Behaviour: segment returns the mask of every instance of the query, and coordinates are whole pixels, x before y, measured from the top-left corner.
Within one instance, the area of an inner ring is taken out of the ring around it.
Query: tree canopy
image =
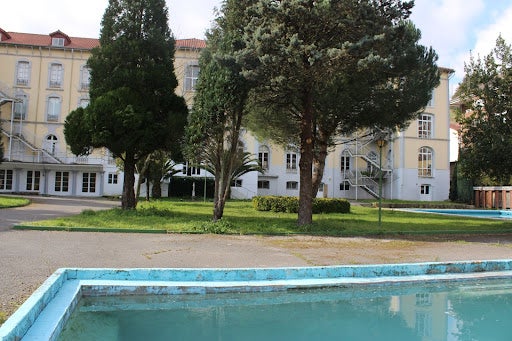
[[[459,115],[458,121],[461,125],[461,144],[459,158],[462,173],[468,177],[476,180],[486,177],[495,185],[510,185],[512,174],[512,159],[509,154],[512,149],[512,49],[501,36],[497,38],[496,45],[492,52],[483,58],[472,58],[465,66],[465,77],[456,92],[464,110]]]
[[[136,161],[156,150],[172,150],[177,148],[182,138],[187,112],[185,101],[173,92],[178,83],[174,72],[174,60],[175,42],[168,26],[168,11],[164,0],[110,0],[103,17],[100,38],[100,46],[94,49],[87,63],[90,70],[90,105],[84,109],[79,108],[68,115],[65,124],[65,132],[66,140],[74,154],[88,154],[92,148],[105,147],[124,162],[124,178],[122,207],[126,209],[135,208],[134,175]]]
[[[251,18],[245,26],[245,48],[238,53],[238,58],[244,66],[244,75],[257,84],[250,94],[250,111],[256,114],[251,116],[251,127],[260,126],[259,131],[267,129],[286,142],[293,140],[300,148],[300,192],[298,224],[302,225],[312,223],[312,199],[314,192],[312,166],[317,157],[316,183],[320,183],[328,147],[332,144],[334,134],[351,132],[361,127],[376,126],[383,128],[394,126],[403,126],[425,106],[439,80],[435,52],[418,44],[420,33],[408,19],[414,1],[338,0],[291,0],[271,1],[259,0],[247,8],[246,18]]]
[[[214,211],[213,220],[215,221],[222,218],[225,202],[229,196],[230,186],[234,177],[242,175],[239,171],[243,168],[245,172],[258,169],[257,163],[251,164],[252,160],[240,151],[240,136],[247,98],[251,85],[241,74],[241,67],[235,58],[235,53],[244,46],[242,40],[244,9],[251,1],[227,0],[223,4],[220,14],[216,19],[213,26],[207,33],[206,47],[202,52],[199,63],[201,69],[196,89],[193,109],[189,118],[186,134],[188,156],[210,172],[214,174],[215,180]]]

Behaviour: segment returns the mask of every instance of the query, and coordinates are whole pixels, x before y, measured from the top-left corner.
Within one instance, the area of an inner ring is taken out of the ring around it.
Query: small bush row
[[[297,213],[299,206],[299,197],[279,196],[255,196],[252,200],[253,206],[256,210],[261,211],[283,212],[288,213]],[[350,204],[347,200],[343,199],[317,198],[313,198],[313,213],[350,213]]]

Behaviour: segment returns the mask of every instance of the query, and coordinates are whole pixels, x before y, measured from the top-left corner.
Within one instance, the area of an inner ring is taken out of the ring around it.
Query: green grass
[[[31,201],[28,199],[23,198],[11,197],[0,196],[0,208],[8,208],[24,206],[28,205]]]
[[[230,201],[226,204],[223,221],[215,223],[211,222],[213,203],[167,200],[161,201],[140,202],[137,209],[132,211],[124,211],[118,208],[102,211],[85,211],[78,215],[43,221],[29,223],[32,228],[37,225],[41,228],[52,227],[69,230],[96,230],[111,229],[123,231],[195,233],[265,234],[270,235],[295,234],[299,233],[303,234],[333,236],[368,236],[402,234],[455,234],[478,233],[492,234],[512,232],[512,221],[470,218],[408,212],[382,209],[382,228],[378,227],[378,209],[368,207],[352,206],[350,214],[324,214],[314,215],[312,225],[301,227],[296,226],[297,214],[260,212],[253,209],[251,202],[245,201]]]

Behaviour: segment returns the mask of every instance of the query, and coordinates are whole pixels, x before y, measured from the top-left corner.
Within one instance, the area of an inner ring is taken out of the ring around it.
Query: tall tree
[[[293,0],[269,1],[261,0],[247,10],[252,19],[246,26],[245,34],[246,48],[238,55],[245,63],[244,75],[258,83],[251,96],[252,111],[270,113],[280,118],[261,117],[260,122],[271,122],[286,125],[285,132],[296,131],[294,137],[300,147],[300,191],[298,225],[312,223],[312,198],[316,192],[313,181],[313,166],[315,158],[316,185],[321,179],[327,149],[332,143],[333,134],[350,131],[369,124],[387,126],[403,122],[428,102],[432,89],[437,82],[436,56],[434,52],[417,45],[418,31],[409,23],[405,22],[413,5],[413,1],[341,0]],[[413,71],[421,65],[421,69],[415,76],[420,75],[423,70],[428,76],[422,81],[425,85],[418,94],[413,93]],[[405,96],[397,95],[404,90],[403,83],[407,84],[408,94],[419,97],[415,104],[405,109]]]
[[[90,105],[84,109],[79,108],[68,115],[65,125],[65,139],[75,154],[87,154],[92,148],[106,147],[117,157],[123,159],[124,179],[122,201],[122,209],[132,209],[136,207],[136,201],[134,189],[136,161],[156,150],[171,150],[178,145],[182,137],[187,114],[187,109],[183,99],[174,94],[177,83],[174,71],[174,56],[175,42],[168,26],[168,11],[164,0],[110,0],[103,17],[100,38],[100,46],[93,50],[88,62],[91,71],[90,94]]]
[[[199,63],[201,70],[199,76],[193,108],[187,128],[188,157],[199,162],[208,163],[204,165],[215,175],[215,186],[213,220],[215,221],[222,218],[226,200],[228,199],[231,181],[241,157],[239,144],[243,118],[245,114],[245,105],[251,84],[245,80],[241,73],[241,67],[234,58],[235,53],[244,46],[242,38],[244,9],[252,0],[226,0],[223,4],[220,14],[216,19],[212,28],[207,34],[206,48],[202,52]]]
[[[459,119],[461,126],[461,144],[459,158],[462,173],[472,179],[487,177],[496,185],[511,185],[512,169],[512,159],[509,154],[512,149],[512,49],[501,36],[498,36],[495,47],[491,53],[482,59],[471,57],[469,63],[465,65],[465,76],[457,91],[458,96],[466,110],[460,114]]]

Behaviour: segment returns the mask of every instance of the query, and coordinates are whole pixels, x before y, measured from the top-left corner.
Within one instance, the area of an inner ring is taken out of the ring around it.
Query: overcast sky
[[[452,90],[464,75],[464,62],[469,60],[470,51],[475,56],[488,54],[494,46],[500,32],[508,44],[512,44],[512,0],[416,0],[412,18],[417,27],[422,31],[422,44],[433,47],[439,55],[438,65],[454,69],[456,73],[452,79]],[[67,0],[17,0],[6,2],[0,6],[0,27],[6,31],[47,34],[59,29],[70,36],[98,38],[101,19],[109,0],[89,0],[85,1]],[[170,27],[176,38],[204,38],[204,32],[210,25],[215,8],[220,6],[222,0],[166,0],[170,16]]]

